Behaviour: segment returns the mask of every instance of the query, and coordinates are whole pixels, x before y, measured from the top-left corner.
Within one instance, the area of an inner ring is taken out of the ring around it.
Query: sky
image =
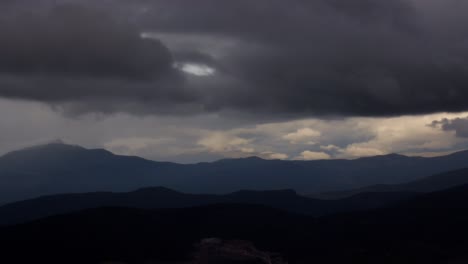
[[[142,156],[149,159],[189,163],[252,156],[270,159],[298,159],[303,160],[353,158],[394,153],[417,156],[436,156],[468,148],[468,33],[467,0],[225,0],[5,0],[0,3],[0,154],[16,149],[59,139],[90,148],[105,148],[117,154]]]

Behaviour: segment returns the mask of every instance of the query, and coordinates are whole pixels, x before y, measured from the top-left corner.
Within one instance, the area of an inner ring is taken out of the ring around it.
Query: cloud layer
[[[212,161],[223,158],[234,158],[256,156],[268,159],[293,159],[304,160],[338,158],[352,159],[361,157],[394,153],[430,156],[443,154],[468,148],[468,138],[459,133],[443,130],[439,124],[433,126],[433,120],[466,120],[467,112],[458,114],[439,114],[386,118],[350,118],[339,120],[323,120],[315,118],[291,121],[284,121],[259,124],[231,124],[217,115],[189,116],[150,116],[140,117],[128,114],[104,115],[89,114],[71,120],[52,110],[44,104],[27,102],[18,102],[0,99],[0,110],[2,117],[0,124],[0,156],[8,151],[43,143],[60,138],[66,142],[92,148],[105,148],[119,154],[143,156],[150,159],[167,161],[188,162]],[[295,135],[293,143],[289,135]],[[312,136],[314,144],[308,144]]]
[[[282,117],[327,116],[382,116],[468,110],[468,30],[464,26],[468,21],[463,12],[468,6],[464,1],[406,0],[357,0],[352,3],[346,0],[244,0],[228,1],[206,0],[138,0],[90,1],[86,0],[36,1],[3,1],[0,5],[0,37],[0,96],[40,101],[52,104],[71,113],[98,112],[129,112],[135,114],[184,114],[231,111],[254,116]],[[181,71],[184,67],[191,67],[191,73],[213,68],[202,76]]]
[[[431,125],[431,126],[436,128],[438,127],[442,129],[444,131],[454,131],[457,137],[466,138],[468,138],[468,117],[463,117],[465,118],[456,118],[450,119],[446,118],[439,120],[433,121]]]

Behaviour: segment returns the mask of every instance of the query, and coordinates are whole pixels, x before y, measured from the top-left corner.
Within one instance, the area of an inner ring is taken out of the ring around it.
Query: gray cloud
[[[11,41],[0,45],[0,57],[6,57],[0,64],[2,86],[0,96],[39,100],[71,107],[75,112],[98,111],[106,112],[123,111],[138,113],[166,113],[170,114],[231,111],[269,116],[343,115],[348,116],[381,116],[467,110],[468,84],[468,29],[459,25],[466,24],[468,19],[458,14],[468,6],[460,1],[448,0],[441,4],[437,1],[403,0],[358,0],[351,3],[346,0],[254,0],[219,1],[215,0],[93,1],[79,1],[81,8],[66,9],[54,7],[51,1],[42,1],[38,10],[39,21],[23,20],[20,10],[31,11],[36,4],[24,0],[7,3],[9,15],[3,14],[4,18],[13,23],[0,28],[0,33]],[[177,61],[203,63],[216,68],[217,74],[201,78],[186,76],[172,68],[173,58]],[[141,32],[151,32],[152,39],[138,37]],[[37,78],[47,79],[37,88]],[[99,13],[107,9],[109,20]]]
[[[388,118],[349,118],[338,120],[309,119],[281,122],[246,124],[235,119],[227,119],[216,114],[191,116],[136,116],[123,113],[110,115],[87,114],[71,119],[59,114],[43,103],[7,100],[0,99],[0,111],[1,115],[0,130],[0,155],[12,150],[48,142],[60,138],[66,142],[92,148],[105,148],[120,154],[142,156],[149,159],[169,161],[188,162],[210,161],[227,157],[243,157],[255,155],[267,158],[295,158],[304,153],[306,158],[314,158],[314,153],[326,153],[334,158],[349,158],[388,153],[397,153],[417,155],[437,155],[467,148],[468,144],[467,138],[456,138],[454,134],[427,126],[428,122],[435,120],[462,118],[468,116],[467,112],[460,114],[437,114],[431,115]]]
[[[175,107],[171,104],[182,103],[192,103],[197,95],[185,89],[183,77],[173,67],[173,58],[170,50],[158,40],[141,38],[139,29],[124,19],[116,17],[112,12],[71,3],[55,5],[45,10],[29,8],[18,8],[16,13],[2,16],[3,21],[0,25],[0,93],[1,97],[36,100],[56,105],[70,113],[79,113],[91,111],[108,112],[129,111],[138,112],[164,112]]]
[[[434,127],[440,127],[442,130],[447,131],[454,131],[457,137],[466,138],[468,138],[468,117],[464,118],[459,118],[449,119],[445,118],[441,120],[437,120],[432,122],[431,126]]]
[[[7,23],[1,23],[0,32],[2,40],[0,44],[0,71],[4,73],[21,74],[54,74],[75,77],[96,77],[139,78],[156,78],[160,75],[170,70],[172,60],[170,52],[160,42],[142,39],[139,35],[139,31],[126,24],[117,22],[104,12],[74,5],[62,5],[54,8],[45,14],[40,15],[22,14]]]

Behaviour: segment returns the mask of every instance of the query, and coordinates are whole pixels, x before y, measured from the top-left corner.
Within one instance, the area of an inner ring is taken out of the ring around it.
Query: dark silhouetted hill
[[[406,193],[372,193],[360,194],[346,199],[329,201],[308,198],[298,195],[294,190],[266,191],[240,191],[225,195],[213,195],[187,194],[160,187],[142,189],[127,193],[107,193],[103,192],[97,193],[69,194],[47,196],[0,206],[0,225],[16,224],[50,216],[101,207],[122,207],[146,209],[171,208],[182,208],[218,204],[254,204],[267,206],[287,211],[306,214],[314,216],[320,216],[343,212],[365,210],[382,207],[414,196],[416,194]]]
[[[257,205],[213,205],[193,208],[152,210],[117,208],[98,208],[71,214],[51,217],[25,224],[0,228],[0,241],[2,248],[0,259],[3,263],[64,263],[100,263],[104,261],[112,261],[128,263],[179,263],[190,260],[195,249],[193,245],[202,239],[215,237],[224,239],[250,241],[262,252],[276,252],[283,255],[289,263],[373,263],[394,264],[427,263],[435,264],[464,263],[468,260],[468,204],[468,185],[440,192],[427,194],[389,207],[363,212],[348,213],[319,218],[296,214]]]
[[[422,193],[439,191],[462,185],[468,184],[468,169],[461,169],[431,176],[407,183],[390,185],[381,184],[367,187],[344,191],[325,193],[318,195],[313,195],[311,196],[331,199],[337,199],[352,196],[360,193],[379,192],[387,193],[394,192]]]

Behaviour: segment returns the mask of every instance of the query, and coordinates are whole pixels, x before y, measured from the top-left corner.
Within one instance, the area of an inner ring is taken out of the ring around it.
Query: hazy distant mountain
[[[215,162],[186,165],[164,162],[155,162],[136,157],[119,156],[102,149],[90,150],[77,146],[54,143],[11,152],[0,158],[0,203],[37,197],[43,195],[62,193],[106,191],[129,191],[148,186],[163,186],[180,191],[191,193],[228,193],[243,189],[258,190],[293,189],[301,193],[313,193],[335,191],[362,187],[375,184],[393,184],[411,181],[427,176],[468,166],[468,152],[461,152],[447,156],[434,158],[407,157],[396,154],[351,160],[295,161],[265,160],[258,158],[228,159]]]
[[[107,260],[119,263],[181,263],[191,258],[195,243],[204,238],[240,239],[252,242],[259,249],[265,252],[276,252],[282,254],[289,263],[381,263],[385,264],[418,263],[444,264],[449,263],[467,263],[468,227],[468,186],[462,186],[442,192],[427,194],[390,207],[371,211],[337,215],[316,219],[309,216],[290,213],[257,205],[214,205],[194,208],[150,210],[117,208],[99,208],[71,214],[56,216],[21,225],[0,228],[0,242],[2,249],[0,260],[5,263],[63,263],[65,258],[67,263],[102,263]]]
[[[77,146],[53,143],[12,152],[0,157],[0,202],[31,198],[47,194],[76,192],[111,191],[126,191],[150,185],[154,182],[159,182],[163,173],[158,173],[173,164],[149,161],[141,158],[115,155],[105,150],[99,149],[90,150]]]
[[[314,197],[318,197],[330,199],[336,199],[353,196],[360,193],[379,192],[387,193],[392,192],[398,192],[421,193],[439,191],[462,185],[468,184],[468,169],[461,169],[427,177],[407,183],[390,185],[383,184],[343,191],[325,193],[318,195],[311,195]]]
[[[321,216],[335,213],[364,210],[377,208],[413,197],[416,194],[408,193],[367,193],[340,200],[320,200],[303,197],[298,195],[292,190],[268,191],[241,191],[225,195],[201,195],[180,193],[166,188],[156,187],[158,188],[147,188],[127,193],[96,193],[68,194],[47,196],[0,206],[0,225],[14,224],[39,219],[44,217],[99,207],[123,207],[147,209],[170,208],[182,208],[215,204],[253,204],[262,205],[287,211],[306,214],[314,216]]]

